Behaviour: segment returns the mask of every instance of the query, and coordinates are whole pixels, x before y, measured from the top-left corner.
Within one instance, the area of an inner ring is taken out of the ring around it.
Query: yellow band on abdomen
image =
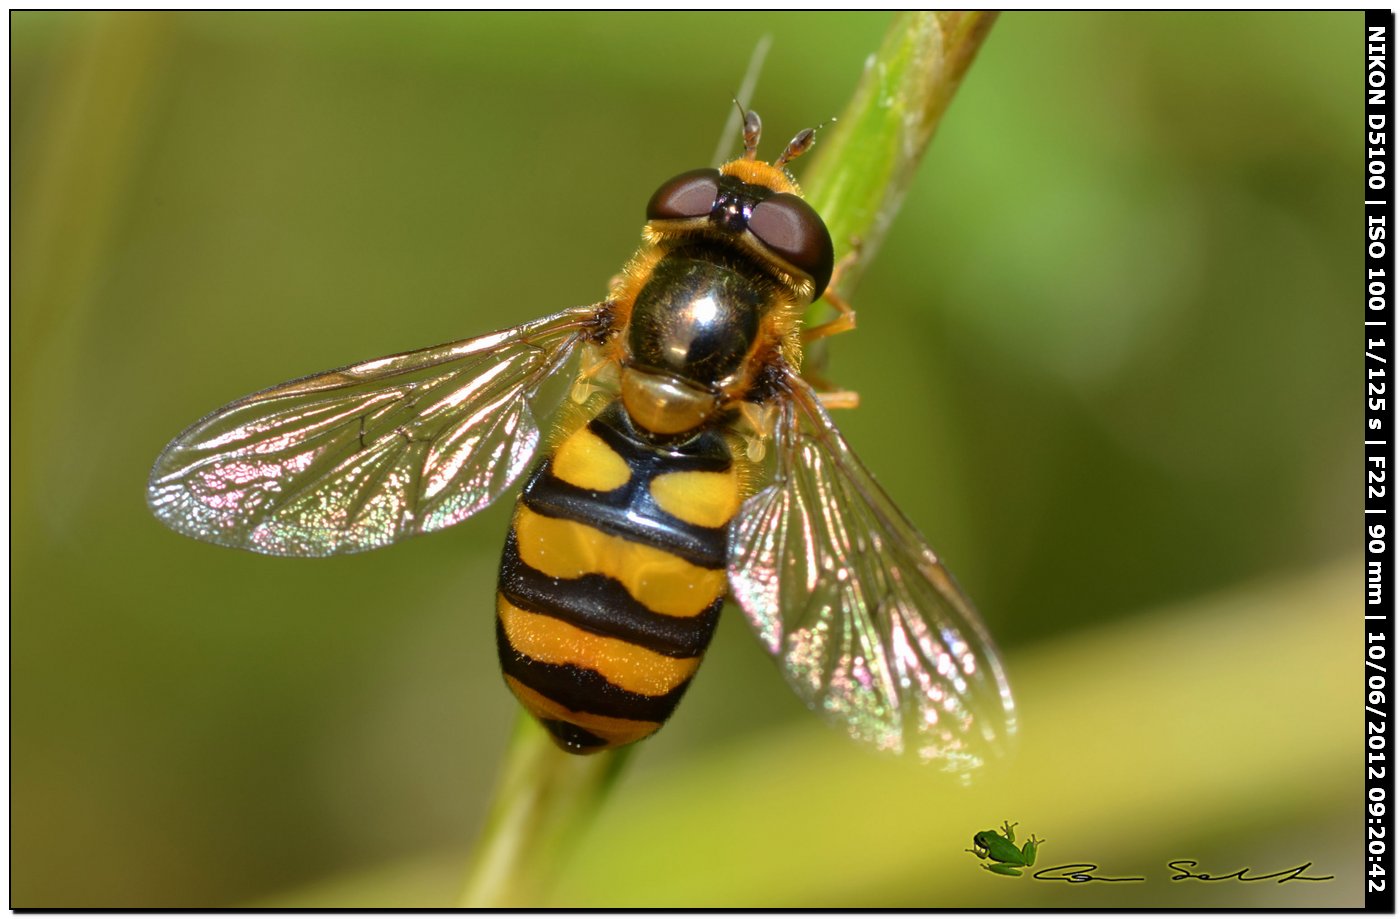
[[[724,472],[684,471],[658,474],[650,483],[650,491],[658,506],[668,514],[692,525],[711,528],[726,526],[738,510],[741,503],[740,487],[737,475],[732,470]]]
[[[631,472],[625,460],[599,437],[584,426],[565,439],[551,460],[551,471],[554,476],[567,483],[580,488],[603,492],[611,491],[626,484],[631,479]]]
[[[612,684],[624,690],[649,696],[661,696],[681,685],[694,674],[700,663],[700,657],[674,659],[621,639],[604,637],[579,628],[554,617],[522,610],[498,594],[498,614],[508,640],[514,649],[540,663],[555,665],[567,664],[597,672]]]
[[[698,615],[725,592],[727,583],[725,570],[701,568],[663,550],[604,533],[594,528],[572,520],[542,516],[521,504],[514,523],[519,556],[524,563],[549,577],[573,579],[589,574],[600,574],[620,582],[632,597],[652,611],[665,615],[686,617]]]

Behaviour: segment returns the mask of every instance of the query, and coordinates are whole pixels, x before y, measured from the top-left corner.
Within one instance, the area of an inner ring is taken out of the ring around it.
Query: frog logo
[[[1008,876],[1021,876],[1023,868],[1034,866],[1039,844],[1043,844],[1046,840],[1038,839],[1032,834],[1022,848],[1016,849],[1014,827],[1019,824],[1004,822],[1002,831],[989,830],[976,833],[973,838],[973,848],[965,850],[990,863],[982,865],[985,870]]]

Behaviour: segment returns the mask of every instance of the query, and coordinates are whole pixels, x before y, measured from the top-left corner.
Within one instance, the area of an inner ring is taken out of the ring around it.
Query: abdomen
[[[497,637],[502,669],[509,687],[566,751],[590,753],[639,740],[657,730],[676,707],[711,640],[726,590],[727,527],[741,502],[741,481],[723,436],[705,430],[682,445],[659,449],[639,437],[616,402],[569,436],[534,470],[521,494],[503,554],[497,600]]]

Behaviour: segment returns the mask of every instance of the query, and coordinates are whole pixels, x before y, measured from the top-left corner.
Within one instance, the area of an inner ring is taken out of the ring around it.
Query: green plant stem
[[[897,213],[925,151],[954,94],[996,18],[995,11],[902,12],[895,17],[878,51],[871,57],[849,103],[831,128],[823,131],[803,178],[804,196],[824,220],[832,236],[838,261],[858,242],[857,255],[845,265],[835,290],[848,296],[877,251]],[[809,326],[825,319],[828,308],[818,301],[806,315]],[[821,365],[824,341],[818,340],[806,358]]]
[[[461,902],[462,907],[496,907],[529,905],[546,891],[557,864],[566,857],[574,839],[603,802],[633,747],[587,756],[575,756],[559,750],[532,717],[521,710],[502,766],[491,809],[469,867]]]
[[[917,165],[951,97],[991,25],[995,14],[971,12],[899,13],[834,129],[824,135],[804,180],[805,195],[828,224],[840,256],[859,240],[857,259],[847,265],[838,287],[847,294],[871,259],[899,207]],[[532,718],[522,712],[506,756],[491,809],[470,866],[461,905],[471,907],[537,905],[580,831],[586,827],[615,781],[631,749],[578,758],[559,751]]]

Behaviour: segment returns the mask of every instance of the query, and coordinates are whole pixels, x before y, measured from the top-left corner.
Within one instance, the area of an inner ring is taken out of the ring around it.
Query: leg
[[[856,326],[856,313],[847,300],[837,292],[836,288],[842,277],[859,259],[861,248],[859,240],[852,240],[852,247],[836,264],[822,298],[837,310],[838,315],[831,320],[803,330],[802,337],[804,344],[818,339],[853,330]]]
[[[802,339],[804,344],[826,337],[854,330],[856,326],[855,311],[844,298],[832,291],[828,291],[822,298],[838,310],[838,316],[824,323],[803,330]]]
[[[802,375],[813,387],[823,407],[829,410],[838,409],[853,409],[859,407],[859,396],[857,392],[839,389],[820,373],[804,369]]]
[[[856,391],[844,390],[818,392],[818,397],[823,407],[829,410],[846,409],[854,409],[859,407],[859,395]]]
[[[1006,876],[1022,876],[1022,871],[1018,866],[1007,864],[990,864],[981,866],[986,870]]]

